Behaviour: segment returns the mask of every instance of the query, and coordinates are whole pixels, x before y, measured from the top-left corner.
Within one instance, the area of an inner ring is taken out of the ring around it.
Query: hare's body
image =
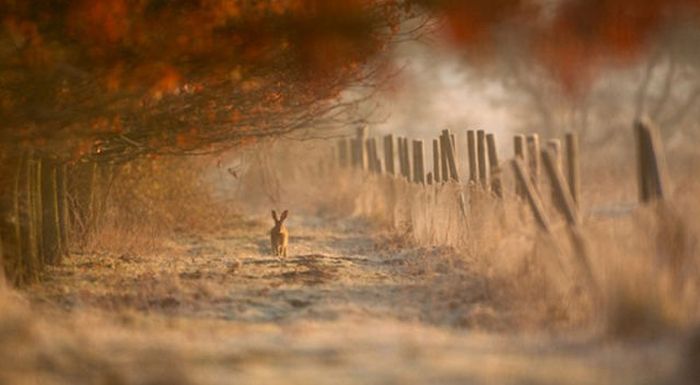
[[[275,210],[272,210],[272,216],[275,223],[274,227],[270,231],[271,247],[272,251],[275,256],[280,256],[287,257],[288,241],[288,231],[286,227],[283,222],[287,217],[288,212],[286,209],[278,220]]]

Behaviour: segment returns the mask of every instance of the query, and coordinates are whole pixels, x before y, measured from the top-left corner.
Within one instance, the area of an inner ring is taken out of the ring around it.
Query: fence
[[[513,136],[514,157],[504,162],[499,157],[495,135],[481,130],[467,130],[463,139],[448,130],[443,130],[438,137],[427,143],[433,154],[427,154],[425,141],[387,135],[381,139],[383,149],[381,153],[377,145],[380,139],[368,137],[367,128],[360,128],[353,139],[340,139],[337,143],[337,164],[341,170],[365,176],[372,188],[360,201],[362,212],[375,212],[383,209],[394,227],[407,229],[417,241],[435,244],[469,245],[475,232],[491,230],[483,228],[485,221],[479,221],[478,229],[472,219],[501,206],[526,204],[539,231],[547,237],[553,238],[553,214],[561,217],[565,223],[578,274],[585,280],[592,293],[598,292],[598,284],[592,272],[588,244],[582,228],[580,154],[578,136],[574,133],[566,133],[563,147],[560,139],[548,139],[543,147],[537,134]],[[668,177],[658,129],[650,120],[641,119],[635,123],[639,201],[644,205],[662,201],[668,194]],[[456,154],[462,152],[461,143],[466,144],[465,179],[459,172],[460,163]],[[507,176],[514,180],[512,192],[503,181]],[[425,161],[432,158],[432,167]],[[450,231],[456,227],[464,231]]]

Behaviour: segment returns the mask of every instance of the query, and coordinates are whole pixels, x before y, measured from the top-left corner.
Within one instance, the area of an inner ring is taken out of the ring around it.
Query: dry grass
[[[657,207],[634,207],[629,204],[636,199],[634,174],[610,165],[619,158],[586,162],[583,214],[586,219],[582,230],[589,246],[592,269],[602,291],[600,298],[596,297],[581,276],[564,222],[550,205],[547,210],[555,221],[555,230],[552,236],[543,235],[536,229],[527,206],[509,193],[502,202],[474,188],[464,190],[454,185],[420,187],[402,180],[371,175],[350,170],[334,169],[318,173],[311,163],[306,169],[315,171],[310,175],[295,178],[304,181],[302,187],[306,194],[316,194],[314,201],[320,207],[337,207],[335,212],[368,218],[397,234],[387,245],[398,244],[398,249],[416,249],[417,255],[412,262],[430,284],[430,297],[441,318],[455,320],[454,325],[484,328],[488,330],[599,330],[616,337],[646,337],[677,333],[697,324],[700,283],[695,273],[700,267],[700,257],[697,242],[700,206],[695,198],[700,191],[696,170],[690,167],[674,170],[679,183],[668,204]],[[287,147],[288,155],[273,159],[269,168],[282,171],[296,151]],[[285,186],[285,191],[293,196],[301,187],[295,184]],[[444,267],[448,273],[433,279],[430,272]],[[506,191],[513,191],[512,180],[506,179]],[[432,252],[436,248],[448,248],[450,252]],[[546,197],[547,184],[539,186]],[[462,216],[462,198],[467,216]]]
[[[163,246],[163,241],[178,233],[201,233],[214,232],[225,225],[229,220],[239,218],[234,207],[229,207],[215,200],[215,187],[208,178],[216,164],[216,159],[210,157],[190,158],[171,158],[135,160],[119,167],[110,183],[110,189],[103,198],[101,209],[94,221],[95,225],[88,234],[83,252],[106,252],[124,254],[152,253]]]
[[[465,218],[461,213],[460,190],[454,186],[424,188],[400,181],[320,166],[316,154],[327,160],[326,144],[279,142],[262,152],[253,149],[241,155],[249,166],[222,191],[213,191],[204,171],[214,163],[161,162],[137,164],[118,175],[103,218],[85,252],[71,256],[64,265],[49,269],[45,283],[26,289],[31,305],[18,298],[1,297],[0,336],[7,343],[0,347],[0,383],[17,384],[54,383],[162,384],[213,383],[320,383],[591,383],[652,383],[693,384],[697,381],[698,338],[691,333],[698,323],[698,221],[700,206],[693,198],[700,188],[692,173],[679,178],[671,208],[636,208],[630,211],[598,210],[595,204],[633,200],[636,192],[623,193],[606,185],[616,178],[603,176],[601,189],[589,181],[583,215],[593,268],[604,296],[596,303],[578,273],[564,223],[557,218],[553,237],[544,236],[535,229],[528,208],[510,195],[502,202],[477,191],[464,191]],[[266,255],[269,208],[290,209],[291,257],[283,263]],[[231,200],[246,203],[236,206],[253,220],[230,215]],[[608,189],[616,196],[607,201]]]

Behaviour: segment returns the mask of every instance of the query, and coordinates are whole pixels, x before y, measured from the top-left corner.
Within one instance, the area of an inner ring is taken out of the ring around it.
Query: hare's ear
[[[288,210],[284,210],[282,214],[281,213],[280,221],[284,221],[287,218],[288,214]]]
[[[277,215],[275,210],[272,210],[271,212],[273,220],[276,222],[278,221]]]

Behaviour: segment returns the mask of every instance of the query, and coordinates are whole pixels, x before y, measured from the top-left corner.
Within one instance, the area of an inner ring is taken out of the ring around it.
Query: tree
[[[58,262],[64,221],[79,221],[84,207],[94,207],[96,184],[112,165],[145,155],[203,153],[238,146],[265,136],[282,135],[325,119],[333,120],[358,100],[338,97],[342,91],[355,84],[371,84],[383,76],[381,64],[374,60],[400,34],[398,25],[411,12],[401,1],[339,0],[194,0],[190,1],[128,0],[24,1],[0,0],[0,158],[0,182],[12,189],[4,189],[0,198],[0,236],[4,244],[5,266],[15,282],[32,279],[43,264]],[[77,207],[77,214],[62,215],[67,204]],[[59,187],[66,185],[73,190],[69,195]],[[73,174],[75,181],[64,183]]]

